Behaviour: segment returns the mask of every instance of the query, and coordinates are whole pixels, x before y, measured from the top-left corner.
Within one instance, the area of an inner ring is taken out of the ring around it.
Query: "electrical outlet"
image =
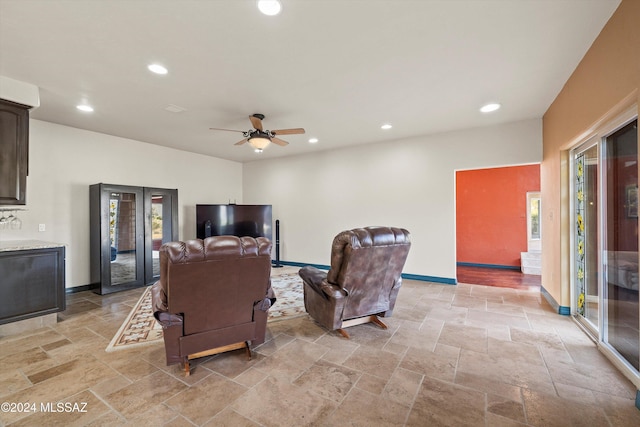
[[[40,224],[38,225],[38,229],[41,233],[42,232],[46,231],[46,227],[45,224]]]

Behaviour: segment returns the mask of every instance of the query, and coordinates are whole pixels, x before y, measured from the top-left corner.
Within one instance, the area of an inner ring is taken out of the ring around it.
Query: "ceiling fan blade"
[[[289,144],[288,142],[283,140],[276,137],[272,137],[271,140],[271,142],[277,145],[281,146],[285,146]]]
[[[243,133],[243,131],[239,130],[226,129],[222,128],[208,128],[211,130],[229,131],[234,132],[238,132]]]
[[[250,116],[249,117],[249,118],[254,129],[262,131],[263,129],[262,125],[262,121],[259,117],[255,117],[254,115]]]
[[[237,142],[238,143],[233,144],[236,145],[241,145],[247,142],[248,140],[248,138],[246,138],[242,140]]]
[[[300,134],[304,134],[305,130],[302,128],[291,128],[293,129],[288,129],[272,130],[271,132],[275,135],[285,135]]]

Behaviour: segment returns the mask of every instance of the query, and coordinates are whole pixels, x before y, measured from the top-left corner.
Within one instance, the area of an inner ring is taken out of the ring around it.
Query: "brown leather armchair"
[[[167,365],[183,363],[187,376],[190,372],[188,360],[245,347],[251,357],[250,345],[262,344],[265,338],[268,309],[276,300],[270,281],[271,261],[270,256],[272,244],[267,238],[257,237],[214,236],[202,240],[198,239],[185,242],[169,242],[160,247],[160,280],[152,286],[152,300],[154,315],[163,328]]]
[[[386,326],[377,316],[391,317],[397,296],[402,283],[401,273],[411,245],[409,232],[405,229],[385,227],[365,227],[341,232],[333,240],[330,269],[327,273],[311,266],[304,267],[298,272],[304,283],[304,302],[306,311],[321,325],[332,330],[337,330],[348,339],[348,334],[343,328],[372,321],[386,330]]]

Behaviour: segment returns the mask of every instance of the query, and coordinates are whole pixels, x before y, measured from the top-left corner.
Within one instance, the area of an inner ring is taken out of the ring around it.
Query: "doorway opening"
[[[456,252],[458,282],[512,287],[523,286],[528,288],[532,286],[540,287],[539,264],[537,274],[522,274],[522,253],[528,253],[530,244],[539,248],[542,232],[540,225],[540,164],[524,165],[456,171]]]

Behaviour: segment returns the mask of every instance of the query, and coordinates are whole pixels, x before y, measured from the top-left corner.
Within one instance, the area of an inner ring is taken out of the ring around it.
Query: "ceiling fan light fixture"
[[[268,146],[271,142],[269,138],[262,136],[257,136],[253,137],[250,137],[248,140],[249,144],[257,150],[261,151]]]
[[[264,130],[262,121],[265,116],[259,113],[256,113],[249,116],[249,119],[252,125],[252,128],[246,131],[220,128],[209,128],[212,130],[228,131],[242,133],[243,139],[235,143],[234,145],[241,145],[247,143],[256,150],[260,152],[272,143],[279,146],[286,146],[290,143],[280,138],[280,135],[291,135],[304,134],[305,130],[302,128],[294,128],[271,130]]]
[[[280,13],[282,6],[279,0],[258,0],[257,3],[258,9],[264,14],[270,16],[274,16]]]
[[[392,127],[392,125],[388,123],[386,123],[381,126],[381,129],[386,130],[391,129]]]
[[[314,144],[318,142],[319,141],[318,138],[313,137],[315,138],[311,138],[307,141],[310,143]]]

